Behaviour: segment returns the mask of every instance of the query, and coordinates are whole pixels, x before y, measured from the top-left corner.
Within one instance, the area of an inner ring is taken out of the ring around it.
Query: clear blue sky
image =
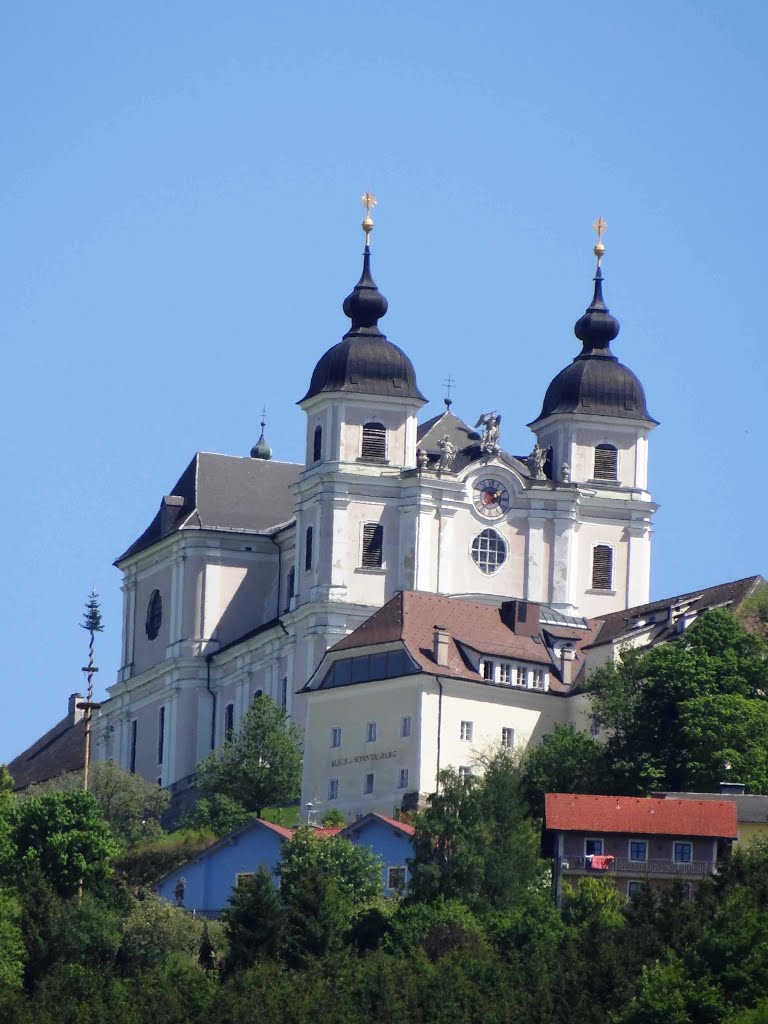
[[[558,2],[260,3],[249,0],[61,4],[27,0],[0,8],[0,342],[3,354],[3,623],[0,759],[9,759],[63,715],[68,694],[81,686],[87,636],[77,625],[91,585],[101,593],[106,630],[98,642],[99,691],[114,680],[119,661],[120,578],[110,562],[142,531],[196,449],[246,455],[258,435],[261,404],[268,404],[268,437],[279,460],[301,458],[304,417],[297,408],[315,361],[346,330],[340,304],[360,273],[360,193],[369,187],[378,195],[373,273],[390,303],[385,330],[413,359],[431,414],[439,409],[447,372],[457,379],[454,411],[469,420],[490,407],[502,410],[504,447],[524,453],[547,382],[579,351],[571,328],[591,297],[593,218],[607,218],[606,299],[623,326],[614,350],[644,381],[652,414],[663,423],[651,438],[651,484],[660,506],[654,544],[653,595],[662,596],[766,570],[765,511],[768,500],[765,329],[768,7],[761,1],[605,4]]]

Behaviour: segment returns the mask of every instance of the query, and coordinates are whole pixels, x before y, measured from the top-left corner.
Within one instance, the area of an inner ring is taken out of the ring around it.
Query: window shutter
[[[319,425],[315,427],[313,442],[313,461],[317,462],[321,460],[322,446],[322,427]]]
[[[383,525],[375,523],[365,523],[363,529],[363,544],[361,564],[365,568],[380,568],[383,564]]]
[[[612,569],[613,551],[608,545],[598,545],[593,550],[592,585],[592,589],[605,590],[612,590]]]
[[[373,460],[386,460],[386,430],[382,423],[370,422],[364,425],[362,429],[362,437],[361,458]]]
[[[593,479],[617,480],[618,458],[618,451],[614,446],[607,444],[601,444],[595,447],[594,456],[594,474]]]

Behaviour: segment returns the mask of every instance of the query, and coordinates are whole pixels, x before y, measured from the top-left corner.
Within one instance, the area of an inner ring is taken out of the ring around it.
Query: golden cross
[[[598,217],[593,224],[593,229],[597,233],[598,239],[598,244],[602,244],[602,237],[607,228],[607,223],[602,217]]]
[[[370,210],[378,204],[376,199],[372,193],[366,191],[361,198],[362,203],[366,209],[367,215],[370,215]]]
[[[373,229],[374,225],[370,212],[372,208],[377,205],[377,201],[371,192],[366,192],[360,199],[366,210],[366,215],[362,225],[365,236],[365,242],[366,248],[368,247],[370,234]]]

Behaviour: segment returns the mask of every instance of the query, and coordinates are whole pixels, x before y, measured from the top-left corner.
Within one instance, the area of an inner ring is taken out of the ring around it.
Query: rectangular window
[[[483,660],[481,663],[481,672],[484,679],[490,681],[494,681],[494,662],[489,660]]]
[[[225,740],[229,741],[232,739],[234,731],[234,703],[230,703],[226,705],[225,712]]]
[[[641,892],[643,883],[640,881],[634,880],[630,880],[627,885],[627,896],[631,898],[637,895]]]
[[[411,716],[404,716],[401,720],[401,737],[406,738],[411,735]]]
[[[338,779],[330,779],[328,785],[328,800],[334,800],[338,799],[339,791],[339,783]]]
[[[531,675],[531,687],[535,689],[544,690],[544,669],[533,669]]]
[[[502,662],[499,666],[498,682],[508,684],[512,682],[512,664]]]
[[[163,761],[164,751],[165,716],[166,710],[164,706],[159,709],[158,734],[158,742],[157,761],[158,765],[162,765]]]
[[[331,748],[337,748],[341,747],[342,739],[342,729],[339,727],[333,727],[331,730]]]
[[[373,460],[377,461],[386,459],[386,430],[383,424],[376,422],[370,422],[365,424],[362,429],[361,458],[367,460]]]
[[[283,677],[281,683],[281,695],[280,700],[281,706],[284,710],[287,709],[288,681],[288,677]]]
[[[473,722],[469,721],[461,721],[460,730],[460,739],[463,741],[472,741],[473,733]]]
[[[235,888],[240,888],[244,885],[251,879],[254,877],[254,872],[238,872],[235,876]]]
[[[641,862],[647,861],[648,849],[647,841],[630,841],[629,848],[629,857],[630,861]]]
[[[389,867],[387,873],[387,888],[394,891],[399,892],[403,891],[405,887],[406,875],[406,869],[403,865],[396,867]]]
[[[675,863],[690,863],[692,859],[692,844],[689,842],[675,842],[674,845],[673,855]]]
[[[374,791],[374,773],[369,773],[365,775],[363,790],[363,794],[372,794]]]
[[[603,853],[603,839],[587,838],[585,841],[585,856],[601,856]]]
[[[598,545],[593,548],[592,589],[601,590],[612,590],[613,556],[613,551],[611,547],[607,545]]]
[[[366,742],[376,742],[377,736],[377,727],[375,722],[369,722],[366,726]]]
[[[130,752],[129,757],[129,770],[132,774],[136,772],[137,737],[137,720],[132,720],[131,725]]]
[[[503,749],[512,749],[514,746],[514,729],[510,727],[503,727],[501,735],[501,744]]]
[[[527,687],[527,669],[523,666],[518,666],[516,670],[516,685],[523,687]]]
[[[607,444],[598,444],[594,451],[594,475],[592,479],[617,480],[618,458],[618,451],[613,445]]]
[[[459,779],[465,782],[470,780],[472,776],[471,768],[467,766],[460,766],[458,770]]]
[[[409,772],[408,768],[401,768],[399,771],[398,788],[402,789],[406,789],[408,785],[408,780]]]
[[[305,539],[305,571],[309,571],[312,569],[313,561],[313,529],[310,525],[306,530]]]
[[[361,567],[366,568],[381,568],[383,564],[383,526],[379,523],[366,523],[363,527],[363,536],[361,558]]]

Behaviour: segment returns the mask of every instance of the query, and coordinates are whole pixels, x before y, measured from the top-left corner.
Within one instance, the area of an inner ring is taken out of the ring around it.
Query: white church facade
[[[567,700],[576,678],[562,644],[580,660],[595,620],[648,601],[652,521],[655,506],[647,487],[648,435],[654,426],[640,381],[610,350],[620,326],[604,305],[599,242],[593,301],[574,328],[582,350],[552,381],[534,421],[531,454],[517,457],[503,450],[500,413],[485,412],[473,428],[450,411],[420,424],[419,413],[425,403],[410,359],[379,330],[388,305],[371,277],[368,216],[362,277],[343,304],[351,325],[341,341],[320,357],[300,406],[307,417],[304,464],[275,462],[262,435],[249,458],[198,452],[165,497],[146,531],[115,561],[123,576],[122,666],[94,727],[94,756],[113,759],[165,787],[183,787],[201,758],[233,731],[256,693],[267,694],[307,729],[305,746],[315,774],[304,795],[324,802],[332,791],[332,729],[350,730],[363,713],[354,709],[354,688],[321,685],[338,656],[338,646],[405,594],[489,611],[507,627],[514,606],[517,625],[498,640],[497,663],[530,673],[520,687],[487,676],[491,656],[464,629],[451,632],[452,658],[459,658],[451,684],[463,700],[481,700],[485,717],[458,717],[490,740],[533,741],[556,721],[577,720],[576,702]],[[420,744],[419,762],[395,765],[387,793],[363,806],[391,813],[396,792],[434,784],[436,691],[417,700],[408,689],[409,710],[384,680],[377,684],[393,718],[385,744]],[[520,608],[535,608],[539,642],[523,628],[526,652],[518,653]],[[452,753],[447,739],[441,764],[463,767],[464,745]],[[429,670],[411,650],[409,675]],[[344,724],[319,708],[344,705]],[[433,622],[425,647],[438,658]],[[377,743],[356,736],[367,753],[380,753]],[[396,737],[405,717],[413,732]],[[494,683],[493,700],[477,684]],[[359,810],[350,793],[346,794],[346,810]],[[505,725],[514,700],[521,706]]]

